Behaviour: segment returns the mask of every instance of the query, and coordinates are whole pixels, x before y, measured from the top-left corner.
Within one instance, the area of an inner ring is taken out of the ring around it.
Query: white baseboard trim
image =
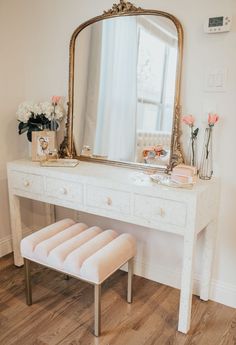
[[[0,258],[12,252],[13,251],[12,246],[12,236],[9,235],[9,236],[4,237],[0,239]],[[23,235],[24,237],[32,233],[32,229],[25,227],[23,230]],[[33,231],[38,230],[40,229],[36,229]]]
[[[167,269],[163,266],[159,265],[152,265],[136,260],[135,263],[135,267],[134,271],[136,275],[140,276],[157,282],[163,284],[179,289],[181,282],[181,272]],[[229,284],[216,280],[212,280],[211,286],[210,297],[211,300],[231,307],[236,308],[236,286]],[[12,240],[10,235],[0,239],[0,258],[12,252]],[[194,279],[194,294],[199,296],[200,292],[200,277],[195,276]],[[29,229],[24,229],[24,235],[30,234],[32,231]],[[127,271],[127,266],[123,268]]]
[[[152,265],[136,260],[135,265],[134,272],[138,275],[157,282],[163,284],[170,286],[174,288],[180,289],[181,281],[181,272],[168,269],[160,265]],[[223,304],[230,307],[236,308],[236,286],[231,284],[225,283],[221,281],[213,279],[211,283],[210,296],[210,300]],[[193,290],[194,294],[198,296],[200,295],[200,279],[199,275],[194,277]]]
[[[12,252],[12,241],[11,236],[7,236],[0,239],[0,258]]]
[[[231,307],[236,308],[236,286],[216,280],[213,280],[211,286],[210,299],[214,301]]]

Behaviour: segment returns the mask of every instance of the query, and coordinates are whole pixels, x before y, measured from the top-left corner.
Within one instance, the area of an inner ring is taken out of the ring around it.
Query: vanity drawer
[[[68,180],[49,178],[50,177],[46,178],[46,192],[47,196],[63,200],[64,201],[72,201],[81,204],[83,203],[83,186],[81,183],[66,181]]]
[[[140,195],[136,194],[134,201],[134,215],[140,218],[140,217],[150,222],[156,222],[165,223],[177,226],[181,226],[181,227],[185,226],[186,220],[186,215],[187,213],[186,206],[184,203],[167,199],[158,198],[147,196]]]
[[[87,206],[89,206],[105,210],[116,212],[123,214],[129,214],[130,212],[130,194],[122,191],[113,190],[113,189],[97,187],[89,185],[87,187]]]
[[[10,174],[12,174],[12,182],[13,188],[23,191],[38,194],[43,194],[44,189],[43,178],[42,176],[33,174],[30,174],[14,171]]]

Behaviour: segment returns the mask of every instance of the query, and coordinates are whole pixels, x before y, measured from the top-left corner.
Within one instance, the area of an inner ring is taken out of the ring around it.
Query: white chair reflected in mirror
[[[137,163],[144,163],[144,160],[143,153],[146,147],[156,147],[154,146],[159,145],[166,151],[166,155],[162,157],[155,159],[155,164],[159,165],[167,165],[169,161],[170,157],[171,136],[171,132],[155,131],[151,132],[147,132],[139,130],[140,131],[137,131],[136,154],[136,159],[135,159]]]

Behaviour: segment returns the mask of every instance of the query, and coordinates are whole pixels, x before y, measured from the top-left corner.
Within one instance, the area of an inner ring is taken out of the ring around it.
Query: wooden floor
[[[125,300],[126,294],[126,273],[120,271],[112,276],[104,285],[102,291],[102,335],[99,339],[92,335],[93,327],[93,287],[87,284],[71,278],[68,282],[61,274],[33,265],[32,279],[33,287],[33,298],[34,304],[29,308],[25,303],[23,269],[14,267],[11,255],[0,259],[0,345],[7,345],[70,345],[190,345],[236,345],[236,310],[213,302],[201,302],[198,297],[193,297],[193,309],[191,330],[187,336],[176,331],[178,319],[178,311],[179,291],[169,287],[135,276],[134,281],[134,300],[132,305],[127,304]]]

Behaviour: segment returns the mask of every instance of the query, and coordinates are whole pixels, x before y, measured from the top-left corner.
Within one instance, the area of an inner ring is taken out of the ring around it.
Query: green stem
[[[192,161],[191,163],[193,167],[194,165],[195,159],[194,144],[193,130],[193,126],[191,126],[191,142],[192,156]]]
[[[208,139],[206,145],[206,158],[207,160],[210,152],[209,150],[209,146],[212,130],[212,126],[209,127],[209,132]]]

